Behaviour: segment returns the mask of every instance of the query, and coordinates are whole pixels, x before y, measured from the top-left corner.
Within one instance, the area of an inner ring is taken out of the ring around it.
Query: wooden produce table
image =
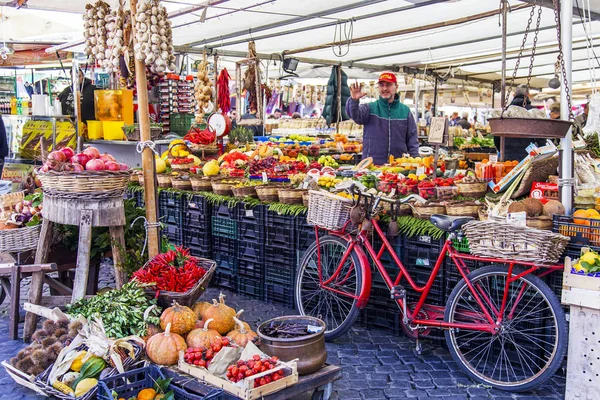
[[[54,223],[79,226],[79,238],[75,277],[73,285],[72,296],[58,299],[64,304],[83,298],[87,289],[90,264],[90,255],[92,236],[92,227],[109,227],[117,287],[121,287],[124,282],[119,269],[122,262],[120,253],[125,249],[124,228],[125,222],[124,201],[122,196],[98,196],[94,198],[90,196],[79,198],[75,196],[68,198],[45,194],[44,201],[44,217],[36,256],[35,264],[44,264],[47,260],[52,241],[53,227]],[[44,280],[44,272],[35,272],[32,276],[31,287],[29,293],[29,303],[40,305]],[[29,341],[36,328],[37,320],[37,315],[27,312],[23,336],[24,341]]]
[[[308,375],[300,376],[297,383],[274,393],[261,397],[265,400],[288,400],[296,396],[308,393],[314,391],[312,399],[315,400],[319,399],[326,400],[330,398],[333,388],[333,382],[341,378],[342,374],[341,368],[333,365],[326,365],[315,373]],[[194,385],[202,386],[205,385],[191,376],[189,380],[181,380],[174,379],[174,382],[180,382],[179,384],[183,386],[190,391],[194,391]],[[181,376],[187,376],[176,370],[165,368],[161,368],[166,378]],[[224,391],[223,400],[239,400],[239,398]]]

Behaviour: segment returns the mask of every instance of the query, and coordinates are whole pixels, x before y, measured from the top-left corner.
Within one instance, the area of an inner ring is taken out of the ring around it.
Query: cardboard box
[[[538,199],[545,205],[549,200],[559,200],[558,184],[554,183],[540,182],[533,182],[532,187],[530,193],[530,197]]]

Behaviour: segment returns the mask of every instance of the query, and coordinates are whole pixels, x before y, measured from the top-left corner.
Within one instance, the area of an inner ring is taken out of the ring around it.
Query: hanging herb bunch
[[[257,70],[256,65],[253,63],[249,65],[244,74],[243,87],[249,94],[248,102],[250,110],[257,110],[257,101],[256,82]],[[248,44],[248,58],[256,58],[257,56],[255,42],[251,41]]]
[[[143,0],[138,5],[135,18],[136,38],[136,42],[134,49],[136,59],[140,61],[144,61],[146,65],[150,67],[151,72],[161,74],[165,72],[167,68],[172,71],[176,69],[173,51],[171,22],[168,19],[168,14],[165,7],[159,4],[159,0]]]

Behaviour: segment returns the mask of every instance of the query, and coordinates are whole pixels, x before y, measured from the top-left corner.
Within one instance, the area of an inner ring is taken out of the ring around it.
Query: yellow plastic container
[[[103,136],[105,140],[124,140],[125,138],[122,128],[126,123],[122,121],[102,121],[103,129]]]
[[[130,125],[134,123],[133,102],[133,91],[129,90],[94,90],[95,106],[95,115],[97,120],[104,121],[123,121],[125,124]]]
[[[88,139],[93,140],[103,139],[104,138],[103,133],[103,123],[102,121],[92,120],[88,120],[87,125]]]

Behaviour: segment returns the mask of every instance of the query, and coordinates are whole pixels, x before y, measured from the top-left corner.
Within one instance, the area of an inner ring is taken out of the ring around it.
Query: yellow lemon
[[[590,264],[594,264],[599,257],[598,255],[592,252],[587,252],[580,258],[580,262],[586,262]]]
[[[418,176],[415,174],[409,174],[408,177],[408,179],[417,180],[418,180]]]
[[[427,175],[426,174],[422,174],[418,176],[418,180],[421,181],[422,181],[422,180],[427,178]]]
[[[577,272],[582,271],[586,273],[589,271],[578,262],[572,266]]]
[[[167,168],[167,162],[161,158],[156,157],[155,161],[156,169],[156,173],[161,174],[165,172]]]
[[[194,166],[200,166],[201,164],[201,159],[194,155],[190,155],[190,157],[194,159]]]
[[[588,218],[600,217],[600,213],[597,210],[593,209],[589,209],[587,210],[588,214]]]

